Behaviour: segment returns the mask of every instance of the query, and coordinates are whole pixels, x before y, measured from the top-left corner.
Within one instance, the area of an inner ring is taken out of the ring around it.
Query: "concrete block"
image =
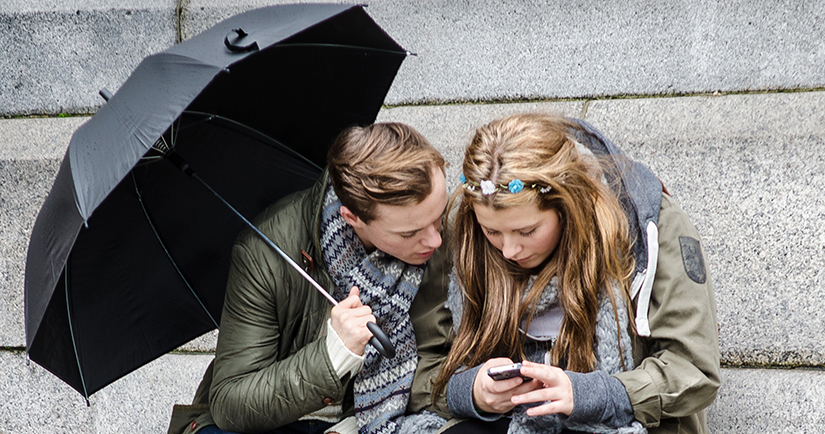
[[[708,424],[711,432],[717,434],[776,433],[821,433],[825,424],[825,372],[818,370],[795,369],[790,370],[728,369],[722,369],[722,386],[715,402],[710,406],[708,414]]]
[[[0,419],[0,433],[30,434],[49,433],[82,434],[96,434],[130,432],[166,432],[171,414],[172,406],[177,403],[190,404],[204,371],[212,359],[212,355],[166,355],[111,385],[91,397],[89,408],[81,395],[34,362],[27,366],[25,354],[2,350],[0,354]]]
[[[394,0],[369,1],[369,12],[404,48],[419,54],[406,60],[387,98],[388,104],[454,101],[580,98],[604,95],[661,94],[768,89],[818,88],[825,84],[820,72],[825,66],[825,30],[818,24],[825,13],[825,4],[817,2],[790,5],[767,0],[727,2],[711,0],[689,3],[652,3],[645,0],[628,0],[608,5],[588,2],[577,4],[555,0],[539,4],[485,0],[469,6],[462,2]],[[116,91],[143,57],[173,45],[177,35],[176,2],[168,0],[142,0],[137,2],[67,1],[56,7],[41,2],[14,1],[0,13],[0,43],[10,48],[0,62],[0,104],[3,114],[91,112],[102,103],[96,93],[103,86]],[[240,0],[229,5],[217,0],[194,0],[183,3],[179,30],[184,40],[233,14],[271,4],[287,3],[293,0]]]
[[[46,432],[58,432],[68,434],[101,434],[128,431],[165,433],[173,404],[190,403],[204,370],[212,359],[212,355],[167,355],[115,383],[90,398],[90,408],[78,393],[36,364],[26,365],[24,354],[0,350],[0,399],[0,433],[30,434]],[[825,374],[822,370],[722,369],[722,387],[716,400],[709,408],[708,421],[711,432],[722,434],[741,434],[775,432],[818,432],[825,423]]]
[[[607,95],[672,94],[769,89],[817,88],[825,84],[821,72],[825,67],[825,29],[819,24],[825,16],[825,2],[779,3],[768,0],[723,2],[716,0],[689,2],[652,2],[645,0],[625,0],[611,3],[552,0],[536,2],[485,0],[471,3],[436,0],[368,0],[369,14],[406,49],[418,55],[406,59],[386,100],[392,105],[422,102],[578,98]],[[192,0],[185,5],[181,23],[182,33],[186,38],[237,12],[272,4],[290,3],[294,0],[240,0],[229,6],[219,0]]]
[[[825,92],[598,101],[589,104],[586,119],[611,138],[632,157],[648,165],[661,179],[694,222],[702,236],[715,291],[721,334],[720,343],[724,362],[735,364],[822,365],[825,361],[825,342],[821,339],[825,325],[825,311],[820,307],[825,295],[825,232],[825,159],[821,151],[825,145],[825,116],[821,109],[825,103]]]
[[[176,0],[89,1],[69,0],[58,2],[40,0],[30,1],[14,0],[10,4],[6,0],[0,11],[0,46],[4,47],[4,54],[0,59],[0,115],[52,114],[67,113],[91,113],[104,102],[97,92],[104,87],[115,92],[143,58],[170,46],[176,42]]]
[[[278,4],[297,3],[342,3],[327,0],[313,1],[249,0],[239,0],[229,3],[218,0],[191,0],[183,4],[180,17],[180,28],[181,40],[187,40],[227,18],[249,10]]]

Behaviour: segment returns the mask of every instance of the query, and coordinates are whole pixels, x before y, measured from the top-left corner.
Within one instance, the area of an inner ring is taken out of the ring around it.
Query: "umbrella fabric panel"
[[[80,393],[85,393],[72,342],[72,336],[67,309],[67,300],[65,294],[65,275],[60,275],[58,279],[63,289],[54,291],[53,297],[46,299],[48,305],[47,309],[48,315],[43,315],[37,325],[37,334],[27,334],[27,350],[30,358],[64,381]]]
[[[354,124],[367,125],[375,119],[394,75],[404,58],[404,53],[373,52],[344,46],[303,46],[275,45],[261,55],[232,66],[229,73],[220,74],[191,105],[188,110],[218,114],[231,119],[243,119],[244,124],[279,140],[287,146],[305,155],[317,165],[324,166],[329,139],[345,128]],[[311,82],[314,86],[298,86],[294,83]],[[258,76],[257,80],[237,78]]]
[[[125,246],[116,242],[106,245],[84,245],[95,250],[92,254],[76,247],[69,258],[66,269],[50,302],[49,309],[29,349],[30,355],[81,393],[91,394],[120,377],[124,371],[129,372],[163,354],[175,348],[174,342],[189,340],[180,334],[197,328],[202,333],[214,328],[213,324],[205,318],[201,308],[184,285],[162,280],[174,272],[158,246],[155,251],[144,245],[145,256],[123,263]],[[101,264],[96,262],[94,267],[84,267],[84,263],[102,255],[110,255],[119,269],[102,271]],[[133,272],[129,266],[143,271],[145,277],[140,284],[128,278]],[[134,236],[151,236],[146,228],[133,228]],[[87,291],[91,284],[109,288],[109,291]],[[80,381],[78,365],[83,369],[85,385]]]
[[[45,201],[36,219],[34,227],[40,230],[33,230],[28,248],[25,281],[25,309],[27,346],[31,346],[33,338],[39,327],[54,289],[79,230],[83,223],[83,218],[78,214],[74,193],[74,183],[68,158],[64,158],[58,171],[51,192]]]
[[[66,266],[68,273],[58,282],[46,317],[30,347],[32,357],[64,362],[73,358],[75,344],[86,382],[86,393],[91,394],[129,372],[215,327],[210,316],[219,323],[232,242],[242,227],[241,221],[204,187],[162,158],[140,163],[103,202],[80,231]],[[230,122],[215,120],[204,122],[194,119],[191,126],[182,126],[176,149],[205,180],[248,218],[288,192],[308,188],[320,175],[320,169],[287,152],[265,138]],[[75,369],[55,373],[81,392],[84,388]],[[66,290],[75,340],[67,333]],[[48,342],[46,349],[40,342]]]
[[[73,134],[68,153],[71,162],[80,214],[86,219],[141,157],[222,68],[216,66],[200,64],[182,56],[160,53],[144,59],[115,95],[86,123]]]
[[[406,54],[405,50],[399,45],[370,17],[362,7],[354,7],[337,15],[317,26],[309,27],[302,32],[284,40],[283,44],[327,44],[343,46],[352,46],[363,47],[391,52],[398,52]]]

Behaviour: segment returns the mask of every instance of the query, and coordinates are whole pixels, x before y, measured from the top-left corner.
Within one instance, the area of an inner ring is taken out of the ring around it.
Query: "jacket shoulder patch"
[[[703,284],[706,282],[706,272],[703,258],[698,240],[691,237],[684,237],[679,237],[681,253],[686,274],[696,283]]]

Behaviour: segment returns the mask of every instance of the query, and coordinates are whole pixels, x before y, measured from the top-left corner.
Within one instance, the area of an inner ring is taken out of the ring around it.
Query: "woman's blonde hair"
[[[452,240],[455,254],[455,268],[458,280],[465,297],[462,320],[453,345],[436,384],[434,396],[443,390],[452,374],[462,366],[473,367],[493,357],[524,358],[524,335],[518,330],[522,319],[530,323],[540,294],[554,276],[558,277],[558,301],[564,312],[560,333],[551,350],[553,363],[578,372],[590,372],[595,368],[594,337],[600,293],[613,282],[619,282],[628,301],[629,277],[633,268],[628,222],[615,193],[602,181],[605,170],[595,156],[581,154],[573,138],[576,134],[586,134],[578,124],[567,119],[540,114],[519,114],[492,122],[478,129],[466,151],[463,164],[464,188],[459,188],[451,201],[458,201]],[[484,206],[497,210],[535,203],[539,210],[553,210],[558,213],[561,237],[555,250],[544,264],[532,270],[526,270],[506,259],[486,238],[476,219],[473,207]],[[480,186],[485,179],[500,187],[495,193],[484,195]],[[514,180],[523,181],[524,189],[516,193],[508,192],[507,185]],[[537,278],[529,293],[525,294],[530,275],[537,273]],[[615,315],[618,322],[612,290],[607,293],[613,302]]]

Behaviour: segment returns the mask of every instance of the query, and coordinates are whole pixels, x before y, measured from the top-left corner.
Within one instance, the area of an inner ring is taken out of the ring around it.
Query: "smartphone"
[[[497,380],[503,380],[513,378],[517,376],[521,376],[524,381],[528,381],[532,380],[532,378],[521,375],[520,370],[523,364],[519,363],[514,363],[514,364],[495,367],[488,369],[487,373],[492,379]]]

